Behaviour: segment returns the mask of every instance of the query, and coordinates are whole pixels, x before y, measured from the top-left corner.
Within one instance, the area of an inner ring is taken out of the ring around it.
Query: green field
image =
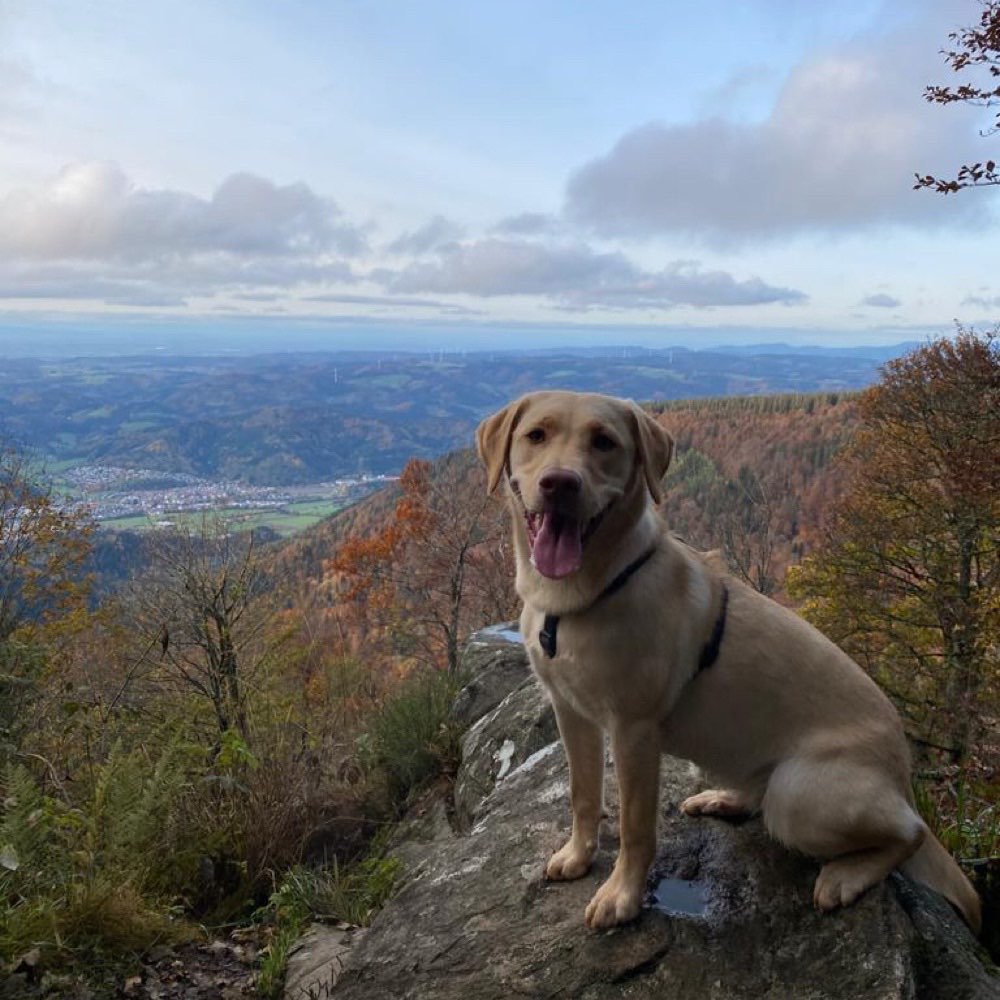
[[[342,501],[328,500],[311,500],[286,504],[279,508],[250,509],[242,508],[220,508],[218,512],[240,528],[247,529],[267,526],[286,538],[337,512],[343,505]],[[159,521],[177,521],[200,516],[200,512],[177,512],[163,515],[155,520],[142,515],[137,515],[100,521],[100,527],[112,530],[143,531],[152,530]]]

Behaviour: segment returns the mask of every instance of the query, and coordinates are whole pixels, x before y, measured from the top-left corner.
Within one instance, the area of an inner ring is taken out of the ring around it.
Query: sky
[[[703,345],[771,340],[826,344],[889,343],[948,333],[957,322],[989,328],[1000,316],[1000,191],[985,188],[947,196],[912,189],[915,172],[953,176],[960,164],[998,157],[1000,136],[982,136],[991,119],[984,109],[927,104],[925,85],[961,82],[941,56],[950,31],[977,22],[977,0],[842,0],[837,5],[768,0],[709,6],[671,0],[620,0],[615,4],[557,0],[329,0],[0,0],[0,335],[116,329],[137,341],[163,340],[170,330],[261,329],[278,344],[304,329],[336,346],[374,344],[386,335],[477,344],[582,342]]]

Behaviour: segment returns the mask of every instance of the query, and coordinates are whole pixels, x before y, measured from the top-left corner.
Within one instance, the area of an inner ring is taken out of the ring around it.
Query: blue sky
[[[988,119],[981,110],[927,105],[921,88],[952,77],[939,52],[949,31],[977,20],[976,0],[850,0],[834,5],[765,0],[714,6],[675,2],[336,2],[0,0],[0,326],[8,330],[101,325],[129,330],[273,323],[276,341],[297,326],[329,327],[332,347],[346,329],[440,329],[501,343],[509,330],[565,341],[579,330],[637,343],[712,343],[767,339],[824,343],[891,342],[949,330],[954,320],[990,326],[1000,315],[1000,219],[996,190],[968,191],[947,198],[910,189],[915,171],[952,174],[960,163],[997,157],[1000,139],[978,135]]]

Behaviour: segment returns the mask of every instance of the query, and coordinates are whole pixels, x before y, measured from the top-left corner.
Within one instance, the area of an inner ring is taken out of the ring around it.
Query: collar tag
[[[546,615],[544,621],[543,627],[538,636],[539,642],[547,657],[551,659],[556,655],[557,647],[557,633],[559,617],[554,615]]]

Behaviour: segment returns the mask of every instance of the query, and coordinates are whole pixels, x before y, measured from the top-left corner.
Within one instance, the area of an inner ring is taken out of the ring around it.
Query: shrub
[[[363,754],[384,776],[391,805],[395,809],[401,809],[412,792],[439,774],[452,772],[458,759],[459,727],[449,720],[449,711],[462,681],[448,673],[436,671],[422,671],[412,675],[386,701],[381,712],[375,718],[362,746]]]
[[[91,788],[79,803],[46,794],[28,769],[21,765],[7,767],[0,825],[0,955],[9,959],[33,946],[49,952],[106,950],[131,954],[165,938],[175,937],[183,931],[170,917],[164,894],[174,878],[169,812],[185,779],[183,756],[176,746],[167,747],[155,761],[138,750],[126,754],[118,745],[96,770]]]

